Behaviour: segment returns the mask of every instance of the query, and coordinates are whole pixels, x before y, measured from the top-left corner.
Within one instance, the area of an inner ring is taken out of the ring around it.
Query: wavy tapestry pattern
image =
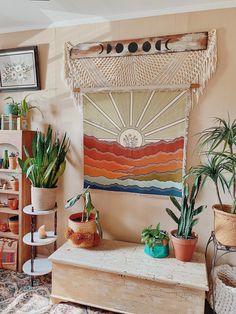
[[[185,146],[184,139],[185,132],[186,92],[142,92],[123,92],[88,94],[84,95],[84,185],[92,188],[105,190],[160,195],[173,195],[181,198],[184,150]]]

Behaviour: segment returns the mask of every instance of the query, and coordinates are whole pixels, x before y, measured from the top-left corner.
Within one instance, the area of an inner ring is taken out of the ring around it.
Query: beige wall
[[[34,93],[34,97],[38,102],[45,116],[43,121],[38,114],[33,117],[32,127],[43,129],[46,123],[50,123],[61,131],[67,131],[72,143],[66,172],[60,183],[59,206],[59,223],[60,243],[64,242],[64,231],[67,225],[67,218],[70,212],[62,207],[67,199],[80,191],[83,179],[82,146],[82,115],[74,105],[63,79],[63,46],[65,41],[70,41],[75,44],[79,42],[130,38],[209,30],[216,27],[218,34],[218,67],[216,73],[209,83],[199,102],[193,109],[190,115],[190,123],[187,156],[188,166],[198,162],[198,153],[194,150],[197,140],[193,135],[211,125],[211,117],[219,116],[225,118],[228,112],[232,118],[236,118],[236,89],[235,81],[236,59],[236,43],[235,39],[236,19],[236,9],[220,10],[146,18],[135,20],[129,20],[55,29],[31,31],[0,35],[0,48],[6,48],[31,45],[38,45],[40,53],[40,69],[42,80],[43,90]],[[166,206],[171,206],[168,199],[150,196],[100,191],[94,191],[92,196],[96,207],[101,211],[103,228],[107,237],[129,241],[139,242],[141,230],[144,226],[161,222],[163,228],[170,230],[175,226],[165,212]],[[208,209],[202,214],[200,222],[196,229],[200,236],[198,249],[203,249],[212,228],[212,215],[211,206],[216,200],[216,195],[213,186],[209,185],[202,192],[199,199],[199,203],[208,204]],[[22,98],[23,94],[11,94],[17,99]],[[0,98],[7,97],[3,93]],[[76,210],[82,207],[81,206],[73,209]]]

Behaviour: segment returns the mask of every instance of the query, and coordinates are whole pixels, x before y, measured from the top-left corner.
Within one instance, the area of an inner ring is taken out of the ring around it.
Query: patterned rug
[[[51,286],[50,277],[37,277],[34,282],[34,287],[30,287],[30,281],[29,276],[21,273],[17,273],[0,269],[0,313],[5,314],[22,314],[26,313],[35,314],[106,314],[113,314],[110,312],[104,311],[89,307],[76,305],[70,303],[64,304],[64,303],[53,305],[50,302],[50,296]]]

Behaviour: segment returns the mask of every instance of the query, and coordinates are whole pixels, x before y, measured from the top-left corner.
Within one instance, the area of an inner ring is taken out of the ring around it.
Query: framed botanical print
[[[29,47],[24,47],[0,50],[0,92],[10,91],[27,90],[39,90],[40,88],[39,66],[38,55],[38,50],[37,46],[33,46]]]

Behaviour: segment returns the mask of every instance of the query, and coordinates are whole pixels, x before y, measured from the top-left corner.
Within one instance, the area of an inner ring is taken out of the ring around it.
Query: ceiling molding
[[[123,14],[111,15],[108,17],[110,18],[97,16],[95,17],[88,17],[77,19],[67,20],[55,22],[48,24],[21,25],[8,28],[0,28],[0,33],[10,33],[14,32],[34,30],[41,29],[55,28],[60,27],[66,27],[79,25],[113,21],[131,19],[148,17],[164,15],[178,14],[183,13],[204,11],[211,10],[232,8],[236,7],[236,0],[231,1],[222,1],[213,3],[203,4],[194,4],[186,6],[183,6],[168,8],[157,10],[149,10],[138,12],[131,12]]]

